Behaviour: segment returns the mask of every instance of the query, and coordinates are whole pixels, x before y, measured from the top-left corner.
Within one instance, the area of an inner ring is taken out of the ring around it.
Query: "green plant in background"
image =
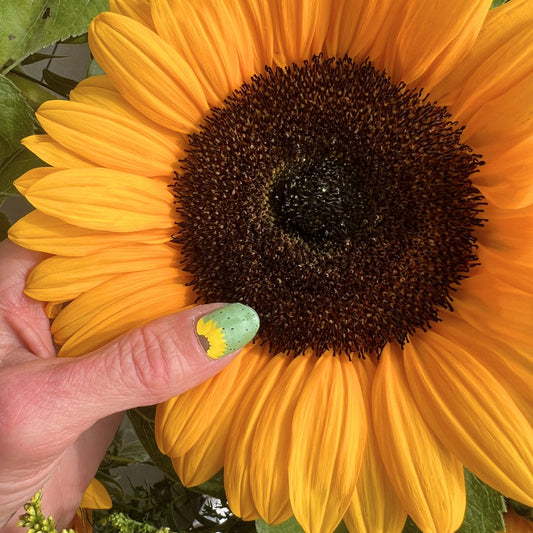
[[[35,533],[39,532],[46,533],[58,533],[55,524],[53,517],[45,517],[41,508],[41,492],[39,491],[24,507],[26,512],[21,516],[17,526],[24,528],[28,528],[28,533]],[[74,533],[74,530],[70,529],[69,530],[63,529],[61,533]]]

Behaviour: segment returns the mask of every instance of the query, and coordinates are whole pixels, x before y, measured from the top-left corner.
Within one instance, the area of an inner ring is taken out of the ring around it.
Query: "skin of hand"
[[[77,358],[58,358],[50,334],[50,323],[45,314],[43,304],[24,296],[23,289],[28,272],[43,258],[41,254],[22,249],[5,240],[0,245],[0,528],[2,533],[20,531],[16,523],[25,503],[39,490],[43,490],[42,509],[45,516],[53,515],[58,530],[67,526],[78,508],[84,490],[92,479],[119,424],[124,411],[130,408],[160,403],[199,384],[219,372],[235,357],[235,353],[217,360],[209,359],[195,334],[195,325],[198,319],[222,304],[201,305],[160,319],[124,335],[99,350]]]

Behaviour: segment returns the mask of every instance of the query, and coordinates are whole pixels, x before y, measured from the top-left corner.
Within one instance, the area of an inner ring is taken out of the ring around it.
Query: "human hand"
[[[99,350],[77,358],[58,358],[51,338],[49,321],[45,314],[43,304],[26,297],[23,292],[26,276],[42,256],[5,241],[0,245],[0,527],[3,533],[15,531],[18,516],[24,512],[22,507],[39,489],[43,489],[42,510],[46,516],[53,515],[59,530],[68,524],[78,508],[83,492],[93,477],[122,418],[122,412],[130,408],[162,402],[199,384],[223,369],[237,352],[217,360],[208,358],[195,331],[195,325],[201,317],[218,308],[220,304],[198,306],[171,316],[164,317],[122,336]],[[257,315],[242,305],[226,307],[245,311],[250,329],[257,332],[258,322]],[[250,339],[239,338],[231,346],[242,345]]]

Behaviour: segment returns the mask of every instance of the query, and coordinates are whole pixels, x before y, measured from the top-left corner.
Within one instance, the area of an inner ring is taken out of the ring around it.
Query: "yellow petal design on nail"
[[[205,338],[208,343],[207,353],[212,359],[217,359],[224,355],[227,349],[227,345],[223,328],[219,327],[213,319],[205,321],[202,317],[197,324],[197,334]]]

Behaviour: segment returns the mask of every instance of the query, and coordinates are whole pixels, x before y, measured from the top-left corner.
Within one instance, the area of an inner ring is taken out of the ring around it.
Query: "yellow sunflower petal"
[[[369,2],[365,0],[330,0],[330,16],[329,25],[325,40],[324,47],[329,56],[342,57],[346,54],[360,61],[367,57],[370,46],[380,31],[393,5],[392,0],[383,0],[379,2]]]
[[[95,478],[92,479],[88,487],[85,489],[80,506],[81,508],[98,509],[110,509],[112,506],[112,502],[109,494],[103,484]]]
[[[233,12],[236,23],[244,32],[247,29],[250,33],[250,38],[249,42],[253,45],[254,61],[254,72],[262,72],[265,66],[272,66],[274,54],[274,29],[271,11],[268,3],[261,0],[250,0],[243,2],[236,0],[229,4]]]
[[[199,436],[204,437],[199,439],[196,445],[186,452],[179,456],[175,457],[171,457],[172,463],[174,468],[184,486],[191,487],[199,485],[209,480],[218,472],[222,469],[225,446],[224,438],[225,434],[223,425],[221,421],[217,419],[213,425],[212,425]]]
[[[75,102],[87,104],[102,108],[115,113],[132,118],[140,122],[150,123],[150,127],[157,129],[157,125],[148,120],[125,100],[114,86],[108,76],[104,75],[97,76],[92,76],[81,81],[70,93],[70,100]],[[159,126],[161,130],[165,129]],[[170,130],[165,131],[170,132]]]
[[[110,78],[106,74],[96,75],[84,79],[78,83],[74,89],[70,92],[70,96],[80,94],[80,89],[83,89],[83,92],[87,98],[91,98],[91,94],[86,90],[90,88],[100,91],[105,91],[108,93],[114,93],[120,95],[117,89],[113,84]],[[127,109],[132,110],[136,113],[133,107],[125,107],[121,106],[116,108],[117,112],[120,109]]]
[[[41,105],[36,114],[39,121],[45,130],[52,138],[70,151],[79,153],[85,159],[92,161],[98,166],[149,176],[170,175],[176,170],[181,151],[176,140],[150,127],[148,119],[141,122],[119,113],[102,107],[74,101],[48,101]]]
[[[491,99],[482,103],[477,111],[469,118],[462,136],[462,141],[473,147],[482,154],[489,148],[494,146],[501,150],[508,149],[530,137],[533,125],[533,71],[529,75],[519,80],[505,92],[501,92]]]
[[[500,382],[527,416],[533,407],[533,368],[533,353],[522,353],[516,350],[510,345],[501,340],[489,336],[485,331],[474,328],[463,321],[454,313],[448,312],[439,323],[434,326],[433,331],[437,334],[459,346],[473,356],[491,372]],[[533,424],[533,417],[529,420]]]
[[[223,466],[231,424],[236,412],[237,407],[241,405],[241,400],[256,376],[269,360],[268,353],[252,345],[243,349],[248,351],[248,355],[241,364],[238,379],[234,381],[232,389],[222,389],[217,382],[209,392],[218,392],[216,399],[216,405],[222,406],[217,411],[217,416],[212,417],[208,425],[197,426],[200,430],[197,434],[195,444],[187,451],[173,458],[173,464],[183,484],[187,486],[196,486],[206,481],[215,475]],[[190,415],[202,419],[199,415],[206,409],[200,409],[193,412],[189,411]],[[177,426],[173,426],[171,434],[173,438],[178,431]],[[215,406],[215,402],[207,405]],[[242,358],[241,353],[237,359]]]
[[[498,209],[486,208],[484,215],[488,218],[488,222],[484,228],[479,232],[478,237],[479,242],[482,249],[480,253],[481,258],[485,248],[500,256],[504,259],[520,262],[526,264],[533,265],[533,248],[529,246],[524,246],[523,242],[532,242],[533,236],[533,205],[528,206],[520,209]]]
[[[109,0],[109,11],[126,16],[143,24],[149,28],[153,29],[153,21],[151,16],[150,1],[148,0]]]
[[[45,312],[46,316],[50,319],[54,319],[68,302],[64,301],[57,302],[51,301],[52,302],[47,302],[45,305]]]
[[[179,134],[168,129],[149,120],[141,113],[127,102],[106,75],[100,75],[98,76],[92,76],[81,81],[70,93],[70,100],[98,107],[121,115],[130,118],[136,122],[146,125],[149,131],[153,131],[168,143],[166,147],[175,151],[175,160],[183,158],[183,149],[187,142],[186,136]]]
[[[466,499],[462,464],[444,447],[426,423],[411,393],[404,368],[404,359],[408,360],[415,348],[404,355],[398,345],[389,344],[385,348],[380,359],[372,390],[374,428],[381,455],[390,479],[404,508],[424,533],[454,533],[462,523],[466,505]],[[439,410],[434,410],[433,415],[436,420],[440,419]]]
[[[269,5],[272,17],[274,41],[274,63],[280,67],[302,62],[320,52],[326,35],[327,27],[327,20],[320,19],[323,14],[323,4],[319,2],[310,2],[306,0],[295,0],[288,2],[281,0],[270,0]]]
[[[291,360],[284,354],[278,354],[257,374],[244,396],[229,431],[224,464],[224,487],[232,512],[247,521],[259,519],[261,515],[257,509],[252,496],[252,489],[253,485],[250,476],[250,462],[255,454],[253,442],[258,420],[267,406],[272,403],[276,403],[276,396],[274,392],[288,365]],[[270,522],[274,514],[274,519],[280,515],[280,510],[285,509],[288,501],[288,490],[285,486],[283,491],[276,490],[272,496],[265,499],[263,508],[268,507],[265,519]],[[283,463],[275,460],[274,469],[278,476],[271,474],[273,480],[279,481],[280,472],[284,471]],[[287,513],[283,515],[289,517],[293,514],[289,504]],[[282,502],[277,501],[281,496]],[[267,468],[265,464],[265,473]]]
[[[513,510],[509,509],[504,515],[505,525],[505,533],[533,533],[533,522],[524,517],[519,515]]]
[[[20,193],[20,194],[25,195],[28,189],[42,178],[52,173],[57,171],[57,169],[50,167],[38,167],[30,170],[26,172],[21,176],[14,181],[14,185]]]
[[[349,359],[323,354],[316,362],[304,385],[294,412],[288,469],[290,498],[295,517],[305,530],[311,532],[332,532],[342,519],[350,503],[361,464],[367,433],[365,409],[360,384],[354,367]]]
[[[503,282],[529,294],[533,294],[533,249],[528,246],[524,246],[524,242],[530,242],[533,237],[533,204],[520,209],[504,209],[486,208],[484,215],[488,220],[486,226],[480,231],[478,236],[479,250],[478,255],[483,269]]]
[[[379,450],[373,427],[369,424],[367,439],[362,465],[353,498],[345,516],[344,521],[349,531],[353,533],[398,533],[402,531],[407,517],[407,513],[398,498],[385,469]],[[369,359],[364,360],[358,359],[354,363],[364,396],[368,420],[372,420],[371,407],[371,388],[376,368]]]
[[[339,0],[328,2],[330,10],[328,29],[323,46],[328,56],[334,57],[343,56],[349,49],[360,22],[364,17],[366,6],[372,6],[377,3],[360,0]]]
[[[206,442],[200,441],[197,446],[186,452],[181,456],[171,458],[172,465],[175,471],[184,485],[188,487],[194,487],[214,476],[221,468],[220,462],[216,460],[219,456],[211,453]],[[212,430],[216,433],[216,427]]]
[[[179,260],[179,252],[173,247],[163,244],[155,245],[135,244],[109,248],[84,257],[69,257],[55,256],[47,259],[37,265],[30,274],[26,283],[25,293],[32,298],[43,301],[65,301],[70,300],[106,281],[117,275],[129,272],[151,271],[160,268],[175,266]]]
[[[93,521],[92,511],[91,509],[79,508],[74,517],[68,526],[70,530],[72,529],[78,533],[92,533],[93,529],[92,525]]]
[[[22,144],[46,163],[54,167],[63,168],[78,168],[91,167],[96,165],[64,147],[49,136],[45,134],[27,136],[22,140]]]
[[[59,354],[63,356],[77,356],[99,348],[125,332],[163,316],[176,312],[193,303],[195,298],[191,288],[186,285],[189,275],[181,275],[173,268],[162,268],[148,272],[138,272],[123,274],[103,283],[78,297],[61,311],[53,322],[51,329],[55,342],[61,346]]]
[[[491,0],[469,0],[451,3],[445,0],[435,0],[429,3],[412,1],[400,4],[396,2],[387,16],[386,23],[379,33],[371,48],[370,55],[378,58],[377,63],[386,69],[396,83],[400,81],[428,89],[446,74],[451,71],[473,44],[481,28],[491,4]]]
[[[533,267],[529,264],[521,264],[510,258],[503,256],[490,248],[481,248],[482,252],[477,256],[482,257],[483,265],[491,274],[501,281],[529,294],[533,294]]]
[[[448,449],[465,464],[468,469],[491,486],[508,496],[529,505],[533,505],[533,429],[509,394],[495,376],[490,372],[471,354],[429,330],[405,347],[405,365],[410,388],[426,421]]]
[[[16,222],[9,230],[9,239],[27,249],[58,255],[78,257],[86,256],[108,247],[119,246],[123,244],[132,243],[159,244],[171,241],[171,235],[168,229],[149,229],[144,231],[124,232],[119,233],[93,230],[72,225],[36,210]]]
[[[245,347],[236,359],[220,373],[202,384],[158,406],[156,420],[156,436],[157,442],[162,452],[173,457],[178,457],[188,451],[198,443],[205,429],[214,425],[217,419],[224,418],[239,401],[255,375],[268,360],[262,350],[252,344]],[[203,409],[204,405],[209,405],[211,409]]]
[[[219,104],[230,94],[254,73],[254,50],[251,36],[247,25],[239,25],[231,9],[234,2],[221,2],[203,1],[191,2],[187,0],[153,0],[151,4],[152,8],[152,15],[158,34],[178,52],[180,56],[186,58],[201,83],[210,106]]]
[[[163,184],[140,176],[102,168],[60,170],[41,179],[29,188],[25,197],[40,211],[69,223],[92,229],[122,232],[145,230],[156,228],[173,228],[175,221],[172,214],[173,208],[173,198],[170,190]]]
[[[478,37],[467,55],[457,64],[453,70],[432,89],[432,96],[442,103],[450,107],[455,117],[466,123],[474,111],[478,110],[483,103],[504,92],[529,73],[533,67],[532,43],[533,39],[533,6],[529,0],[513,0],[513,2],[489,11]]]
[[[454,314],[477,329],[495,338],[502,339],[516,350],[525,353],[531,353],[533,331],[531,327],[533,323],[533,296],[508,285],[491,275],[481,274],[462,281],[460,290],[454,295]]]
[[[284,370],[277,384],[271,384],[272,389],[268,398],[264,400],[263,410],[258,414],[254,425],[255,431],[250,436],[251,441],[247,443],[249,456],[236,460],[246,461],[252,499],[261,517],[269,523],[280,523],[294,514],[290,502],[288,468],[291,446],[297,445],[292,438],[291,428],[295,409],[303,387],[313,369],[315,361],[312,356],[294,358]]]
[[[474,185],[479,188],[491,206],[506,209],[517,209],[526,207],[533,204],[533,180],[531,180],[531,169],[533,165],[533,137],[529,137],[503,150],[499,145],[484,148],[483,156],[486,163],[472,178]]]
[[[155,122],[176,131],[187,133],[198,124],[209,108],[202,88],[194,71],[187,61],[176,52],[156,34],[138,22],[114,13],[102,13],[93,20],[89,29],[89,41],[91,49],[98,62],[127,101],[146,116]]]

